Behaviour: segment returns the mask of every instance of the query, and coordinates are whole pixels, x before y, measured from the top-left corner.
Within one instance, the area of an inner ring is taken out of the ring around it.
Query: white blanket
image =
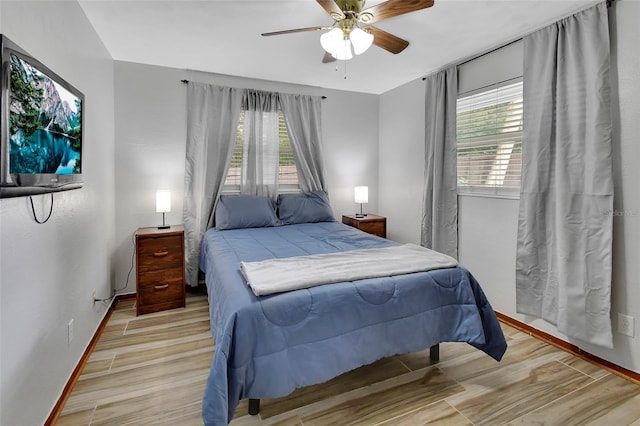
[[[240,269],[248,284],[256,295],[264,295],[339,282],[399,275],[457,266],[457,261],[450,256],[413,244],[402,245],[371,249],[274,259],[255,262],[240,262]]]

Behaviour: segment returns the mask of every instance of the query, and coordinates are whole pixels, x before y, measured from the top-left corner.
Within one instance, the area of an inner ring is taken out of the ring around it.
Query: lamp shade
[[[162,212],[162,213],[171,211],[171,192],[167,190],[158,190],[156,193],[156,212]]]
[[[338,49],[338,45],[343,41],[343,32],[338,28],[333,28],[333,29],[321,35],[320,42],[324,50],[332,54]]]
[[[351,31],[350,36],[350,40],[353,46],[353,50],[356,55],[359,55],[363,53],[372,45],[374,38],[373,34],[366,32],[360,28],[356,28]]]
[[[353,56],[351,49],[351,43],[349,39],[344,37],[344,32],[339,28],[333,28],[333,29],[323,34],[320,38],[320,42],[324,50],[331,54],[335,58],[339,60],[350,60]]]
[[[359,186],[354,188],[354,202],[362,204],[363,203],[368,203],[368,187],[366,186]]]

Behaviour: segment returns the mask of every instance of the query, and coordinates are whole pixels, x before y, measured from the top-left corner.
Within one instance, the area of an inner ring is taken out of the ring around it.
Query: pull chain
[[[347,77],[347,60],[344,60],[344,75],[343,77],[346,81]],[[339,70],[339,62],[337,62],[336,65],[335,71],[338,72]]]

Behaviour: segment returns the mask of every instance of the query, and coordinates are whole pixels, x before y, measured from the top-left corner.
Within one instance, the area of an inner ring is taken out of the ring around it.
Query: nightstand
[[[386,239],[386,217],[370,214],[367,215],[361,218],[354,215],[342,215],[342,223],[356,228],[368,233],[379,236]]]
[[[158,229],[157,227],[139,228],[135,233],[136,259],[136,297],[137,315],[181,307],[185,307],[185,268],[184,229],[182,224],[165,229]]]

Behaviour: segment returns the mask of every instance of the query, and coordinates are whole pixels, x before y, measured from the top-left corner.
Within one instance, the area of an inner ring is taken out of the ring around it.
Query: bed
[[[459,265],[423,272],[339,282],[256,296],[240,270],[240,262],[254,263],[272,259],[300,258],[331,253],[364,251],[398,246],[395,242],[374,236],[334,221],[325,193],[305,193],[279,197],[277,204],[263,197],[221,197],[216,212],[216,227],[207,231],[202,242],[200,267],[205,274],[210,308],[211,329],[215,344],[215,351],[203,401],[203,419],[206,425],[227,425],[241,399],[250,399],[254,408],[256,400],[286,396],[297,388],[323,382],[343,373],[388,356],[419,351],[444,342],[467,342],[499,361],[506,350],[506,343],[495,314],[477,282],[469,271]]]

